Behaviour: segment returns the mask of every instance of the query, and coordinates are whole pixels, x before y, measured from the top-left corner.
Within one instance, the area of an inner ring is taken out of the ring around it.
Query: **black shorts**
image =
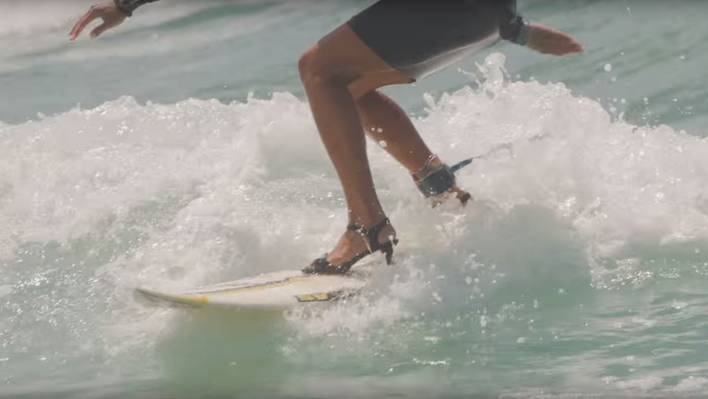
[[[504,3],[498,0],[380,0],[351,19],[348,23],[352,30],[375,52],[389,65],[415,79],[433,72],[457,60],[479,48],[489,45],[498,38],[501,8],[496,3]]]

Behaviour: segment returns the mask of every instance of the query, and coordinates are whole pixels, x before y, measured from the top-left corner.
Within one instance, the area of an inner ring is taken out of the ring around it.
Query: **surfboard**
[[[281,271],[214,285],[183,292],[166,292],[155,289],[139,287],[134,290],[135,298],[142,302],[154,306],[181,307],[198,307],[238,308],[249,309],[257,308],[268,309],[283,309],[310,303],[330,302],[354,295],[360,291],[366,284],[366,276],[361,273],[355,273],[344,275],[306,275],[299,271]]]

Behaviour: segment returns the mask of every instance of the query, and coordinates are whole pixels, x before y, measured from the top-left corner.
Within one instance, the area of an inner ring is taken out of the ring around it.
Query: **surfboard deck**
[[[184,292],[166,292],[149,288],[139,287],[134,290],[135,297],[142,302],[154,306],[203,308],[201,307],[242,308],[283,309],[309,303],[329,302],[354,295],[360,291],[366,283],[366,275],[362,273],[332,276],[318,275],[306,275],[298,270],[262,274],[257,276],[219,284]]]

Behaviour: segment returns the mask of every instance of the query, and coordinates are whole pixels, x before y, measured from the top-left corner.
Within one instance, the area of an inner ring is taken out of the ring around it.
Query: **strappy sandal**
[[[435,205],[443,200],[444,196],[449,193],[455,193],[458,200],[464,205],[472,198],[470,194],[456,188],[456,183],[455,170],[446,164],[442,163],[436,155],[431,155],[422,169],[412,174],[414,180],[417,187],[426,198],[432,198]],[[457,166],[458,169],[463,166]]]
[[[302,270],[304,274],[318,274],[327,275],[344,274],[348,272],[354,264],[365,257],[379,251],[385,255],[387,264],[392,265],[393,247],[398,244],[398,239],[394,238],[383,243],[379,242],[378,238],[382,230],[386,227],[392,225],[387,217],[386,219],[372,227],[368,228],[355,223],[352,223],[347,226],[347,230],[357,233],[366,241],[367,247],[367,251],[358,254],[348,261],[340,265],[333,265],[327,259],[327,254],[313,261],[311,265]]]

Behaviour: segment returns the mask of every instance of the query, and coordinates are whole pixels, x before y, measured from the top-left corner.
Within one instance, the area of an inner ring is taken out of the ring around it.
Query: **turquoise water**
[[[376,277],[362,296],[337,305],[304,307],[287,313],[178,311],[146,308],[133,300],[131,288],[139,284],[179,290],[275,270],[299,268],[332,246],[346,222],[338,183],[318,138],[297,78],[296,59],[312,42],[368,3],[361,1],[168,1],[144,7],[130,22],[101,40],[68,43],[65,34],[87,5],[85,1],[0,2],[0,208],[0,397],[248,397],[566,397],[570,396],[697,397],[708,389],[708,152],[706,63],[708,27],[703,21],[708,5],[698,1],[520,1],[526,17],[574,33],[587,47],[586,55],[565,59],[546,58],[503,43],[413,86],[387,89],[411,113],[436,152],[452,161],[513,141],[513,149],[476,163],[459,176],[478,201],[464,210],[451,204],[432,210],[420,199],[405,172],[374,145],[370,154],[381,198],[402,239],[393,269],[374,258],[366,262]]]

